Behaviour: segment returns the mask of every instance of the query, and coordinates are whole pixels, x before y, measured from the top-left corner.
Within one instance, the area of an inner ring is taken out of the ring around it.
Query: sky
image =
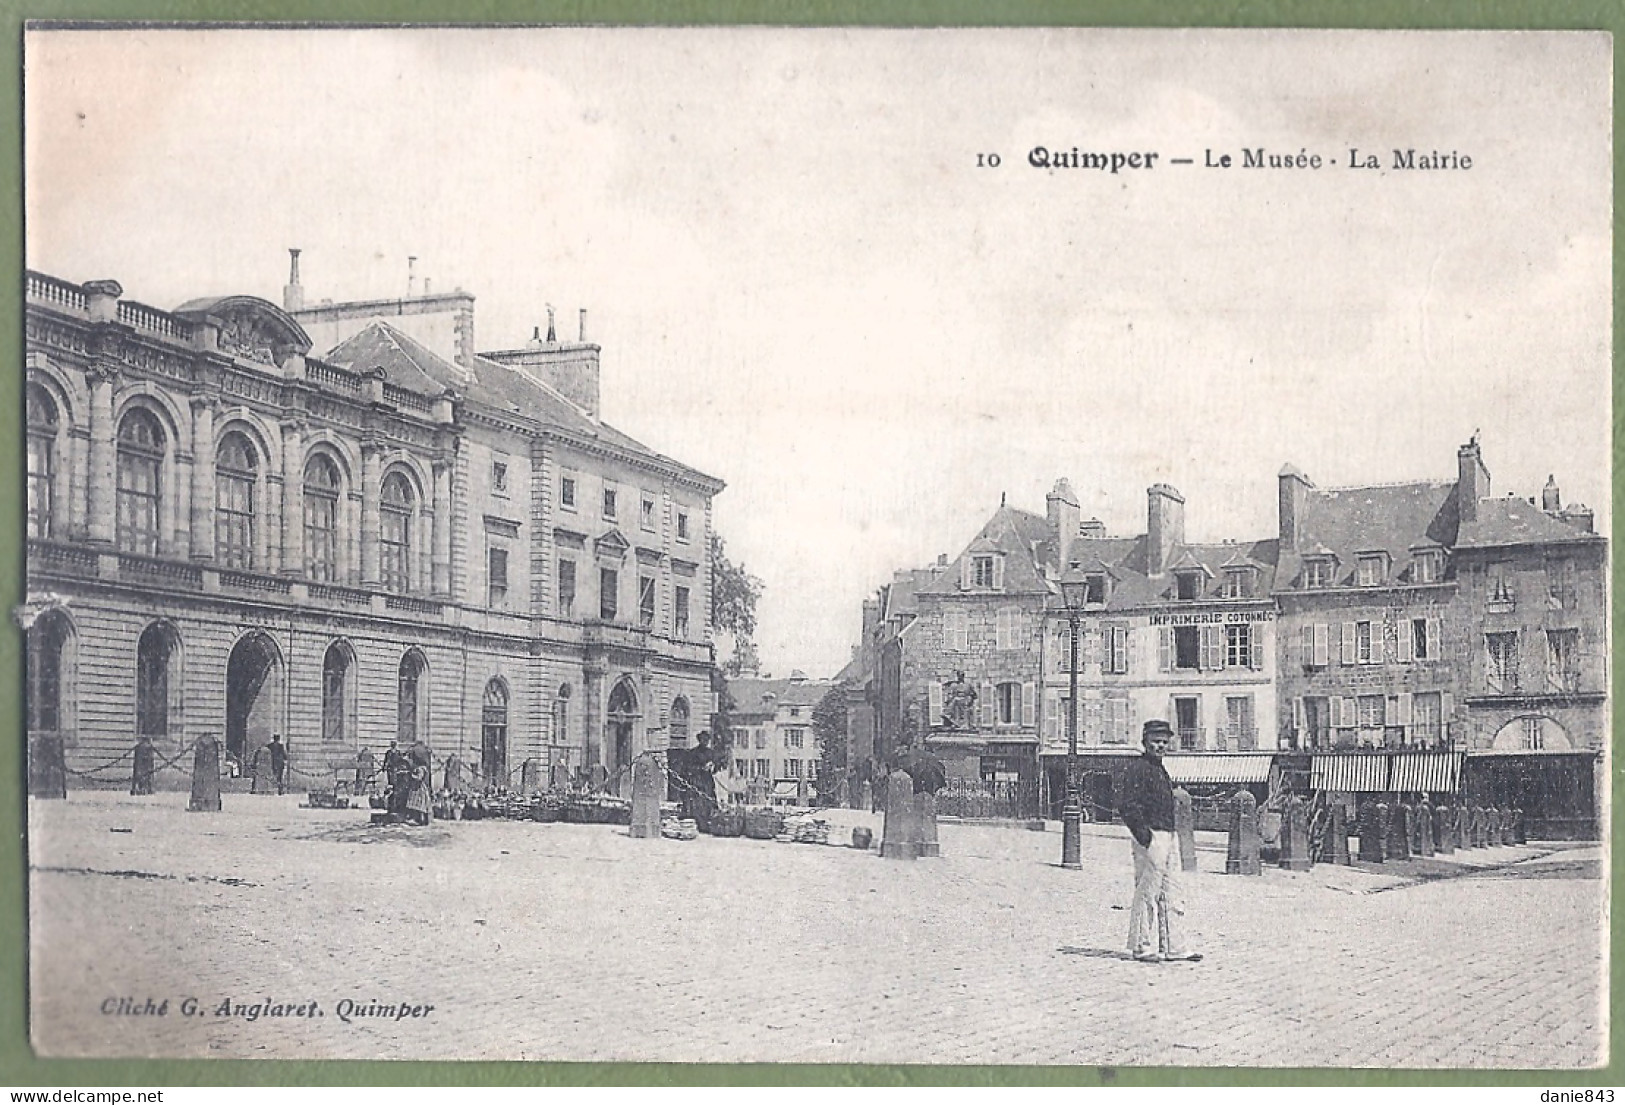
[[[1477,432],[1496,493],[1538,494],[1550,473],[1607,528],[1610,467],[1611,72],[1607,35],[1023,30],[31,30],[25,42],[27,264],[75,282],[114,277],[132,299],[167,309],[204,294],[251,293],[280,303],[290,247],[299,247],[307,302],[405,295],[409,254],[435,289],[474,292],[480,349],[521,346],[554,304],[567,337],[582,306],[602,355],[603,418],[659,451],[727,481],[714,515],[732,558],[764,581],[757,640],[765,672],[834,675],[858,639],[861,602],[896,571],[958,554],[1003,500],[1038,513],[1061,475],[1113,535],[1144,532],[1145,488],[1169,482],[1184,494],[1190,540],[1257,539],[1275,533],[1275,474],[1290,461],[1321,487],[1455,477],[1455,449]],[[1037,169],[1029,163],[1033,148],[1159,154],[1150,170]],[[1466,154],[1471,169],[1393,170],[1394,149]],[[1320,156],[1322,168],[1244,168],[1242,149]],[[1378,155],[1380,171],[1350,168],[1353,149]]]

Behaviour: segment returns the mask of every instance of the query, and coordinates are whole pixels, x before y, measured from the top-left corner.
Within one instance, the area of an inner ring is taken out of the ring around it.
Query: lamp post
[[[1060,585],[1069,620],[1070,636],[1070,690],[1067,713],[1068,727],[1068,744],[1066,764],[1066,793],[1062,816],[1062,868],[1070,870],[1081,870],[1081,801],[1077,781],[1078,755],[1078,682],[1080,617],[1087,599],[1088,583],[1084,572],[1074,567],[1067,570],[1061,578]]]

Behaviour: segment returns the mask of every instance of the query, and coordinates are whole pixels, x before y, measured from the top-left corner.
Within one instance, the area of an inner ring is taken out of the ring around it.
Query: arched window
[[[332,582],[338,580],[340,562],[338,528],[341,479],[337,467],[329,457],[317,453],[307,463],[304,475],[303,495],[308,577],[315,581]]]
[[[402,747],[408,747],[426,736],[425,681],[426,665],[420,653],[411,650],[402,659],[398,673],[398,713],[397,738]]]
[[[173,630],[162,624],[153,624],[144,631],[138,641],[136,683],[136,729],[138,734],[161,739],[171,731],[171,703],[180,685],[171,672],[175,641]]]
[[[494,678],[486,685],[482,709],[482,774],[488,783],[502,785],[506,783],[507,770],[506,766],[508,711],[508,691],[502,680]]]
[[[66,618],[56,612],[48,612],[40,617],[29,630],[26,638],[27,680],[25,689],[27,728],[29,732],[57,732],[63,728],[63,703],[62,699],[65,652],[69,630]]]
[[[397,594],[411,591],[411,569],[412,557],[411,538],[414,510],[414,496],[410,483],[401,472],[393,472],[384,480],[381,491],[380,567],[384,588]]]
[[[30,384],[26,393],[27,441],[27,536],[32,537],[50,537],[53,526],[53,507],[52,484],[56,467],[55,448],[58,426],[58,413],[56,405],[44,389]]]
[[[569,740],[569,700],[571,696],[571,686],[566,683],[559,686],[552,708],[552,718],[553,744],[566,744]]]
[[[680,696],[673,700],[670,717],[670,746],[675,747],[687,747],[689,738],[690,709],[686,699]]]
[[[350,650],[342,642],[334,642],[327,650],[324,658],[322,692],[322,739],[325,744],[344,745],[350,736],[348,720],[350,712],[351,664]]]
[[[255,566],[255,496],[257,477],[257,453],[243,432],[229,432],[223,437],[217,451],[216,471],[217,481],[217,540],[216,557],[219,564],[229,568],[251,568]]]
[[[148,410],[137,408],[127,413],[120,424],[117,449],[117,525],[118,547],[126,551],[151,556],[158,555],[161,511],[163,469],[166,435],[156,416]]]

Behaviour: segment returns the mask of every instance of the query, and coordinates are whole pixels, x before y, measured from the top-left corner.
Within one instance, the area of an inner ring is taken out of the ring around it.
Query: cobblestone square
[[[1086,826],[1081,874],[1058,868],[1059,833],[943,824],[941,859],[899,863],[849,848],[702,837],[694,842],[630,839],[620,827],[495,821],[440,822],[421,830],[369,827],[366,811],[309,811],[296,798],[228,795],[222,814],[187,814],[184,795],[81,794],[29,806],[32,1038],[40,1055],[638,1061],[1564,1069],[1606,1061],[1606,901],[1600,848],[1528,844],[1379,869],[1318,867],[1299,875],[1272,868],[1256,879],[1224,875],[1224,838],[1199,834],[1199,871],[1189,879],[1193,938],[1206,957],[1198,964],[1136,964],[1124,950],[1131,885],[1128,837],[1120,826]]]

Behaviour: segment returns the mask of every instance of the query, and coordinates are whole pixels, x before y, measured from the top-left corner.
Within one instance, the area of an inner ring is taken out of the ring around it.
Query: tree
[[[723,672],[735,678],[743,671],[754,671],[758,665],[753,637],[756,626],[756,605],[763,589],[763,582],[748,571],[743,563],[736,565],[728,559],[723,539],[713,532],[710,543],[710,554],[712,578],[711,607],[713,628],[717,632],[726,634],[730,639],[730,654],[722,664]]]
[[[826,803],[844,801],[843,786],[847,781],[849,761],[848,738],[848,721],[844,685],[838,684],[826,693],[814,708],[811,717],[811,726],[820,746],[820,763],[818,775],[818,787],[820,800]]]

